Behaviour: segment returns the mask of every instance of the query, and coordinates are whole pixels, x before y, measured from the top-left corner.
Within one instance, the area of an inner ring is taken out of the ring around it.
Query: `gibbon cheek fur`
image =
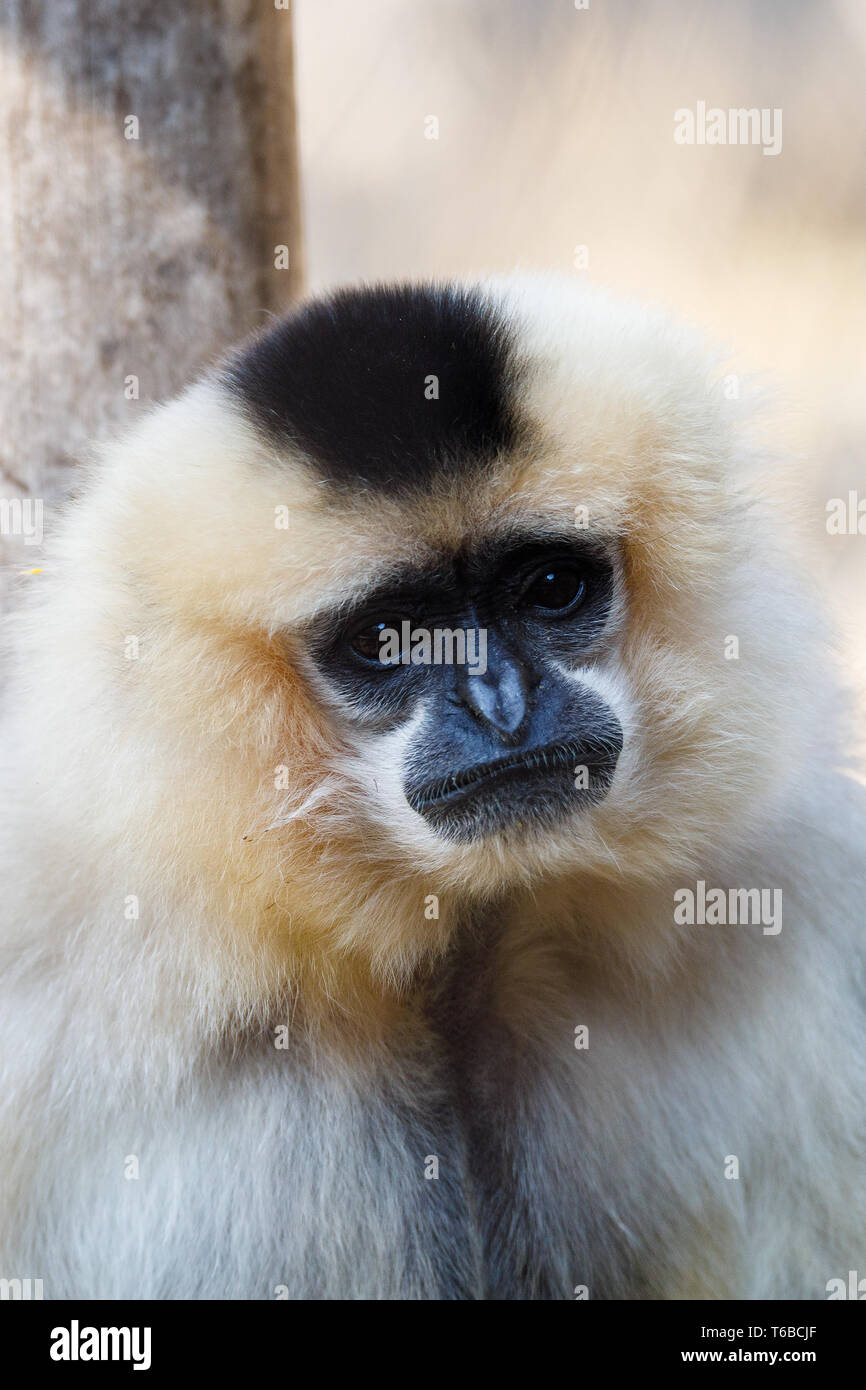
[[[591,1297],[824,1298],[827,1280],[866,1267],[864,1180],[863,807],[846,765],[845,732],[824,628],[759,484],[761,458],[700,343],[661,315],[555,279],[518,277],[459,286],[345,290],[279,321],[100,455],[50,547],[37,590],[8,624],[12,654],[2,719],[0,1276],[42,1278],[47,1297],[570,1298],[583,1285]],[[489,672],[369,668],[357,624],[388,617],[396,609],[487,632]],[[683,923],[675,896],[698,887],[779,893],[784,916],[741,924]],[[582,796],[572,766],[586,749],[596,792]]]

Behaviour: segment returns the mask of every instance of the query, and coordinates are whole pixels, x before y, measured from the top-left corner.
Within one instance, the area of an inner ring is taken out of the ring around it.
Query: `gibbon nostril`
[[[519,740],[528,716],[532,685],[523,663],[502,648],[495,651],[488,645],[487,670],[482,674],[462,667],[457,678],[457,692],[462,702],[476,718],[493,731],[508,745],[512,745]]]

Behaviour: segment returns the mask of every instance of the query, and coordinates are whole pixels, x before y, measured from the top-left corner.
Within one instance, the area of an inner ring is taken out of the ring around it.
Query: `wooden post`
[[[89,443],[121,428],[149,403],[174,393],[207,361],[300,293],[303,281],[299,185],[293,79],[292,16],[288,0],[189,0],[152,0],[132,7],[117,0],[53,0],[44,6],[0,0],[0,344],[0,499],[38,495],[47,508],[74,483],[74,467]],[[0,535],[6,569],[38,563],[38,549],[22,547],[20,535]]]

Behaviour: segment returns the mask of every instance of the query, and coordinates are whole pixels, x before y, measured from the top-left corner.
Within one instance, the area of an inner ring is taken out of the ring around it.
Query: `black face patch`
[[[400,775],[407,804],[443,838],[467,843],[505,830],[549,826],[605,799],[623,744],[623,730],[614,711],[579,673],[600,657],[617,596],[615,541],[567,532],[515,529],[441,555],[427,568],[394,572],[366,594],[312,620],[300,636],[302,659],[311,675],[330,694],[341,719],[372,733],[386,734],[419,713],[400,753]]]
[[[423,488],[443,473],[456,476],[489,463],[501,452],[513,448],[525,433],[513,404],[514,369],[506,324],[480,293],[456,287],[382,286],[342,291],[306,305],[275,324],[231,359],[223,378],[255,425],[277,442],[299,448],[314,462],[323,479],[336,486],[380,490]]]
[[[612,546],[588,537],[538,529],[483,541],[455,554],[443,554],[435,565],[393,574],[361,598],[336,611],[321,614],[309,624],[304,634],[307,656],[359,725],[382,731],[392,729],[410,716],[418,700],[443,694],[462,703],[451,687],[460,671],[409,659],[409,651],[397,666],[358,657],[352,638],[383,624],[398,633],[406,622],[410,632],[483,628],[491,662],[495,663],[500,639],[522,669],[560,660],[565,666],[584,661],[607,624],[614,593]],[[560,567],[581,577],[582,597],[574,612],[549,613],[528,601],[527,589],[534,576]]]

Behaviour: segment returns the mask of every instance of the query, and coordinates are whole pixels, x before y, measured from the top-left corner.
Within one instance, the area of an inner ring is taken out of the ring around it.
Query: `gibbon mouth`
[[[601,800],[607,792],[622,746],[621,732],[618,727],[595,739],[572,739],[522,751],[468,768],[406,790],[409,805],[437,828],[459,839],[471,839],[501,828],[516,820],[554,821],[576,809]],[[575,775],[578,768],[586,768],[587,784],[582,786]]]
[[[437,803],[459,799],[463,796],[513,773],[521,774],[538,770],[543,772],[572,766],[579,761],[581,746],[576,740],[529,750],[503,758],[489,761],[436,780],[408,793],[407,798],[413,809],[420,812]]]

